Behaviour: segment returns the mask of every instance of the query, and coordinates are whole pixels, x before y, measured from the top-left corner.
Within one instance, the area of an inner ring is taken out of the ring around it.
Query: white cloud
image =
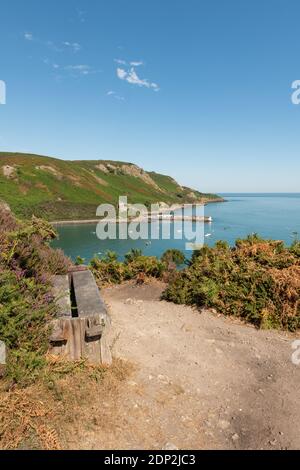
[[[67,49],[68,49],[75,53],[79,52],[82,48],[82,46],[77,42],[72,42],[66,41],[58,44],[50,40],[46,41],[36,37],[30,32],[25,32],[24,34],[24,38],[25,40],[37,43],[54,51],[58,52],[62,52]]]
[[[122,80],[126,79],[127,75],[128,75],[126,71],[124,69],[118,68],[117,69],[117,74],[118,78]]]
[[[148,81],[144,79],[140,79],[135,71],[133,67],[130,70],[126,79],[129,83],[138,85],[139,86],[144,86],[149,87],[149,83]]]
[[[73,51],[75,53],[81,50],[81,45],[79,43],[75,42],[71,43],[67,41],[66,41],[62,43],[64,44],[63,45],[68,48],[71,48]]]
[[[114,63],[115,62],[120,65],[127,65],[127,62],[124,60],[118,59],[114,59]]]
[[[48,58],[45,58],[43,61],[45,64],[53,69],[57,72],[58,70],[62,73],[64,72],[68,72],[75,76],[81,75],[86,76],[92,74],[94,74],[100,72],[100,70],[95,70],[92,66],[85,64],[63,65],[61,65],[57,63],[52,61]],[[61,79],[64,76],[60,76]]]
[[[106,93],[107,96],[110,96],[119,101],[125,101],[125,98],[124,97],[119,95],[114,91],[111,90]]]
[[[33,41],[34,37],[33,39],[33,34],[29,32],[25,32],[24,35],[25,40],[29,41]]]
[[[44,59],[43,61],[45,64],[50,66],[55,69],[59,69],[60,67],[61,66],[56,63],[51,62],[48,58]]]
[[[78,19],[81,23],[84,23],[85,21],[85,11],[77,9],[77,13]]]
[[[93,73],[92,67],[88,65],[84,64],[81,64],[77,65],[70,65],[65,67],[65,70],[69,70],[75,72],[77,72],[83,75],[88,75],[91,73]]]
[[[124,80],[131,84],[136,85],[140,87],[145,87],[149,89],[153,89],[155,91],[159,91],[159,87],[156,83],[152,82],[151,82],[147,79],[141,79],[137,74],[134,68],[132,66],[128,72],[126,70],[119,68],[117,70],[117,75],[119,79]]]
[[[144,65],[143,61],[132,61],[134,62],[130,62],[130,65],[134,67],[138,67],[139,66]]]
[[[145,64],[144,63],[143,61],[131,61],[130,63],[129,61],[129,65],[133,66],[133,67],[137,67]],[[115,62],[120,65],[128,65],[128,63],[124,60],[122,59],[114,59],[114,63]]]

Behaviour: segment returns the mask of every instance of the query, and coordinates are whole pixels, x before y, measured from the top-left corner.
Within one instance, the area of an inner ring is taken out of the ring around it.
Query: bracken
[[[294,331],[300,327],[300,243],[295,241],[291,247],[285,247],[283,242],[263,239],[256,235],[252,235],[244,240],[237,240],[235,245],[232,249],[226,242],[218,242],[212,249],[206,246],[193,254],[189,267],[178,273],[169,284],[163,295],[163,299],[177,303],[217,309],[222,314],[238,317],[260,328],[279,328]]]

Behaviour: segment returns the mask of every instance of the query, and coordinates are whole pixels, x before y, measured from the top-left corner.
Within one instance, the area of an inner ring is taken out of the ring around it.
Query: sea
[[[290,245],[295,240],[300,239],[300,193],[238,193],[220,194],[226,202],[212,203],[205,205],[205,216],[212,217],[212,223],[204,223],[204,235],[203,239],[205,244],[212,246],[219,240],[225,240],[233,247],[236,240],[255,233],[265,238],[270,239],[282,240],[286,245]],[[103,257],[107,251],[115,251],[121,260],[132,248],[142,250],[143,254],[150,256],[161,256],[167,249],[174,248],[181,250],[189,257],[193,252],[187,248],[187,240],[184,236],[185,230],[178,230],[178,223],[172,230],[170,239],[163,239],[133,240],[129,237],[125,240],[115,239],[99,240],[96,231],[97,223],[86,224],[66,225],[57,227],[59,238],[53,242],[52,246],[61,249],[74,260],[79,256],[87,262],[94,256]],[[194,222],[184,222],[191,224],[192,229]]]

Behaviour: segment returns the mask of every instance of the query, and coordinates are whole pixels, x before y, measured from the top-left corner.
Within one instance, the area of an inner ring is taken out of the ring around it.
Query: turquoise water
[[[266,238],[279,239],[290,245],[300,232],[300,194],[223,194],[228,202],[210,204],[205,207],[205,215],[214,217],[212,224],[205,224],[205,243],[212,245],[218,240],[227,240],[232,246],[236,239],[245,237],[249,234],[256,233]],[[159,256],[169,248],[176,248],[185,251],[186,240],[177,240],[173,238],[169,240],[152,240],[150,245],[144,240],[112,240],[100,241],[96,235],[96,223],[86,225],[73,225],[58,227],[59,239],[52,243],[54,247],[62,248],[67,255],[75,259],[78,255],[88,260],[96,254],[100,256],[109,250],[116,251],[121,258],[132,248],[140,248],[145,255],[152,255]],[[188,250],[187,255],[192,254]]]

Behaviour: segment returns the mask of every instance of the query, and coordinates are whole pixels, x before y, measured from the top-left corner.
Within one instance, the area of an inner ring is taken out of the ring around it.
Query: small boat
[[[207,234],[205,234],[205,237],[209,237],[213,235],[210,233]]]

